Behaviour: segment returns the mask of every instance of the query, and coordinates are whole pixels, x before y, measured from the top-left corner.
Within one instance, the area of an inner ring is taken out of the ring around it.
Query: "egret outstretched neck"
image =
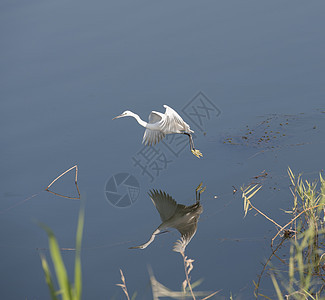
[[[128,115],[136,119],[138,123],[142,126],[146,128],[148,128],[148,123],[144,121],[136,114],[130,111]]]

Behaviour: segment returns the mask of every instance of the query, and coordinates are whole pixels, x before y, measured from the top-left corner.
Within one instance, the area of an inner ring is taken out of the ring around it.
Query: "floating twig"
[[[46,187],[45,191],[46,191],[58,196],[69,199],[80,200],[80,192],[79,190],[77,181],[78,177],[78,166],[76,165],[67,170],[57,177]],[[75,169],[75,183],[78,194],[78,197],[72,197],[64,195],[54,192],[49,189],[55,182],[67,173],[73,169]]]

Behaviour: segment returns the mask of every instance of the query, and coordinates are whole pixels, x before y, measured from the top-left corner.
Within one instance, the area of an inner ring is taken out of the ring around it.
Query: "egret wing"
[[[197,227],[198,217],[194,217],[187,223],[182,223],[178,225],[174,226],[181,234],[181,236],[187,237],[192,236],[194,235],[197,229]]]
[[[165,135],[163,132],[156,130],[154,130],[146,129],[143,138],[143,143],[146,145],[150,145],[150,146],[157,143],[165,137]]]
[[[156,190],[150,190],[149,195],[160,215],[162,222],[164,222],[172,217],[176,212],[179,208],[180,205],[176,203],[176,202],[171,196],[164,192]],[[181,205],[184,207],[186,206]]]
[[[156,124],[157,122],[157,130],[152,130],[148,128],[146,129],[144,134],[142,143],[144,143],[146,145],[150,145],[150,146],[157,143],[162,139],[165,137],[165,133],[161,130],[159,130],[162,124],[163,115],[162,114],[158,112],[152,111],[149,116],[149,124]]]
[[[148,119],[150,124],[153,124],[161,121],[162,119],[161,113],[154,111],[152,111],[149,115]]]
[[[166,108],[165,114],[164,127],[170,131],[172,132],[183,131],[188,132],[192,132],[190,129],[189,125],[185,122],[175,110],[170,107],[166,105],[164,105],[165,110]]]
[[[180,116],[175,110],[170,107],[166,105],[164,105],[162,106],[166,109],[165,111],[165,115],[166,115],[171,118],[175,120],[177,122],[182,123],[184,122],[182,118]]]
[[[186,247],[189,243],[195,234],[197,230],[197,218],[193,218],[192,222],[191,222],[187,224],[180,224],[180,226],[176,226],[175,228],[181,233],[181,238],[175,242],[173,249],[173,251],[178,252],[184,252]]]
[[[181,238],[175,242],[173,249],[173,251],[181,253],[184,253],[185,251],[186,246],[188,245],[194,235],[194,234],[188,238],[184,236],[181,236]]]

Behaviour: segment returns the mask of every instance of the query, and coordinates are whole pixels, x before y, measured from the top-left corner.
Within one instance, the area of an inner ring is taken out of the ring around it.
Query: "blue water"
[[[286,171],[289,165],[296,173],[304,172],[307,178],[316,178],[323,167],[325,73],[324,2],[284,1],[206,1],[113,1],[4,1],[0,5],[0,27],[2,44],[0,52],[1,122],[1,152],[0,251],[1,263],[0,294],[2,299],[48,299],[49,295],[40,262],[39,252],[49,257],[47,238],[36,222],[44,222],[53,229],[62,248],[73,248],[80,201],[61,198],[44,191],[48,184],[65,170],[77,164],[79,168],[78,186],[86,202],[86,216],[82,255],[84,299],[122,299],[124,294],[115,284],[120,282],[119,268],[124,271],[130,293],[138,291],[138,299],[152,299],[147,266],[151,266],[158,281],[173,290],[179,290],[184,279],[183,262],[180,255],[172,251],[173,243],[180,237],[176,231],[158,236],[154,243],[144,250],[130,250],[129,247],[144,242],[161,221],[147,193],[151,188],[161,189],[186,205],[194,204],[196,187],[202,181],[208,187],[202,195],[203,210],[197,232],[187,249],[187,255],[195,260],[192,280],[204,279],[198,290],[222,290],[214,299],[227,299],[232,291],[235,300],[252,298],[253,283],[261,269],[261,264],[270,254],[270,239],[276,232],[272,224],[252,213],[243,220],[243,207],[239,192],[233,194],[233,189],[249,183],[264,170],[269,174],[255,200],[258,207],[284,224],[287,216],[278,208],[290,209],[291,199]],[[160,160],[161,170],[157,171],[152,161],[146,165],[151,177],[133,163],[141,157],[143,129],[131,118],[110,120],[127,109],[137,112],[145,121],[151,110],[164,112],[163,104],[169,105],[181,114],[195,132],[195,145],[204,155],[200,160],[193,156],[187,147],[181,150],[174,144],[172,153],[163,142],[155,149],[169,161]],[[110,204],[105,194],[108,180],[118,173],[126,173],[135,177],[139,185],[139,194],[131,207],[117,208]],[[270,127],[281,133],[269,144],[256,145],[263,133],[258,125],[272,116],[277,116]],[[52,190],[69,195],[76,195],[73,171],[54,184]],[[209,117],[205,114],[200,125],[198,117],[188,114],[198,107],[200,99],[214,108]],[[73,276],[74,251],[64,250],[63,256],[71,276]],[[242,143],[247,127],[255,129],[255,135],[248,144]],[[272,284],[266,276],[263,294],[274,295]],[[238,145],[224,143],[230,136]]]

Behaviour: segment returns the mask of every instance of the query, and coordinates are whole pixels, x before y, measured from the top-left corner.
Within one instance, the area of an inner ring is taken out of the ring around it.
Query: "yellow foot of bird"
[[[202,189],[203,182],[202,181],[196,189],[196,192],[199,192],[200,194],[204,192],[206,188],[206,187],[205,185]]]
[[[203,157],[202,153],[198,150],[196,149],[192,149],[191,152],[198,158]]]

